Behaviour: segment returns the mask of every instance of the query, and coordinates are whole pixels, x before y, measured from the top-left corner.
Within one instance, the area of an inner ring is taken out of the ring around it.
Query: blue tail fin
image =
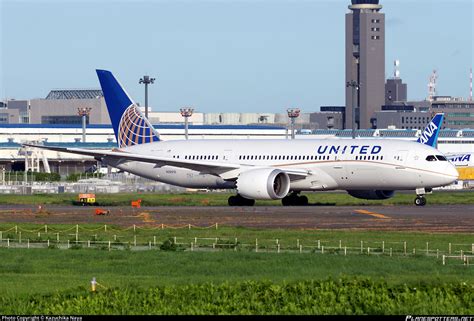
[[[443,113],[437,113],[431,121],[423,131],[421,135],[418,139],[417,142],[428,145],[432,147],[437,147],[437,143],[439,132],[442,126],[444,115]]]
[[[148,120],[142,113],[138,107],[131,99],[110,71],[102,70],[96,70],[103,93],[116,138],[119,147],[123,147],[153,142],[160,140],[159,135]]]

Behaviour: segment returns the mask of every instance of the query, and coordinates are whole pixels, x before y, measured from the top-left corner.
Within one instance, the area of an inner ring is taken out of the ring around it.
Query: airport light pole
[[[146,75],[141,78],[140,77],[139,84],[145,84],[145,118],[149,119],[148,118],[148,86],[149,84],[153,84],[155,80],[155,78],[151,78],[150,76]]]
[[[352,131],[352,139],[355,139],[355,117],[357,105],[357,96],[358,98],[357,92],[359,89],[359,85],[356,80],[352,80],[346,83],[346,87],[351,87],[352,89],[352,125],[351,123]]]
[[[87,118],[90,114],[92,108],[90,107],[79,107],[78,110],[78,115],[82,117],[82,142],[85,143],[86,141],[86,130]]]
[[[184,117],[185,121],[185,139],[188,140],[188,118],[192,116],[194,109],[192,108],[186,107],[180,109],[181,116]]]
[[[291,139],[295,139],[295,122],[297,117],[299,117],[300,113],[300,109],[296,108],[289,108],[291,109],[287,109],[288,116],[290,120],[291,135]]]

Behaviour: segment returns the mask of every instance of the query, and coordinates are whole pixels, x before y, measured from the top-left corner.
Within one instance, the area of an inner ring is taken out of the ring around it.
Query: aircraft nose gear
[[[417,188],[415,191],[416,195],[417,195],[414,201],[414,204],[417,206],[425,206],[427,202],[424,196],[426,194],[430,194],[432,193],[432,189],[430,188]]]
[[[255,200],[245,198],[238,194],[235,196],[230,196],[228,199],[228,205],[231,206],[254,206],[255,202]]]
[[[425,206],[427,202],[425,197],[421,195],[419,195],[415,198],[414,203],[417,206]]]
[[[309,202],[307,197],[303,195],[299,197],[297,193],[291,193],[291,194],[287,196],[282,199],[282,205],[285,206],[307,206]]]

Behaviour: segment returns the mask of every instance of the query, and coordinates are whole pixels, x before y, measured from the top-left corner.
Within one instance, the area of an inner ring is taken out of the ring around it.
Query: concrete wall
[[[406,102],[407,100],[407,85],[403,83],[401,79],[399,78],[393,78],[391,79],[387,79],[387,81],[385,85],[385,103],[386,105],[390,105],[397,102]]]
[[[7,124],[18,124],[20,121],[19,109],[11,109],[1,108],[0,111],[0,123]]]
[[[344,119],[343,118],[343,113],[331,112],[321,112],[317,113],[310,113],[310,122],[313,129],[344,129],[343,126]]]
[[[163,123],[177,123],[181,124],[184,123],[184,119],[179,112],[150,112],[149,117],[150,121],[154,124]],[[204,113],[193,113],[189,120],[189,124],[202,125],[204,122]]]
[[[100,98],[96,99],[60,99],[56,100],[42,99],[34,99],[30,101],[30,123],[35,124],[42,124],[42,116],[72,116],[77,115],[78,108],[83,107],[92,107],[89,119],[89,124],[110,124],[110,120],[104,98]]]
[[[375,112],[375,116],[377,120],[377,129],[385,129],[390,127],[394,127],[396,129],[424,129],[432,117],[431,113],[427,112],[408,112],[386,111]]]
[[[28,112],[29,102],[28,100],[8,100],[7,103],[7,108],[10,109],[15,109],[19,110],[20,113],[26,113]]]

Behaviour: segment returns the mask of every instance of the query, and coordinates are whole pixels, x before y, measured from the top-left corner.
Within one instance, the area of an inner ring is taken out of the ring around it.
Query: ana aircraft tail
[[[443,113],[437,113],[433,118],[431,121],[423,131],[421,135],[418,139],[417,142],[428,145],[432,147],[437,147],[437,143],[439,132],[442,126],[444,115]]]
[[[110,71],[102,70],[96,70],[104,96],[111,121],[117,141],[119,147],[123,147],[159,141],[159,135],[137,106],[125,91],[117,80]]]

